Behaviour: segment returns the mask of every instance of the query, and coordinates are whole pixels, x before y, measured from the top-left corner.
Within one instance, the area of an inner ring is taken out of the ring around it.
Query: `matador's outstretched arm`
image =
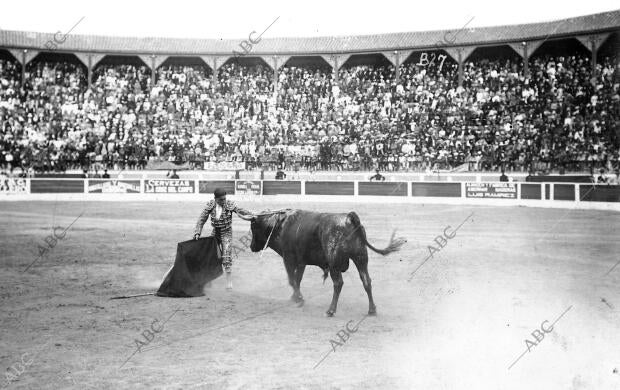
[[[235,211],[240,218],[247,221],[251,221],[255,216],[252,212],[249,211],[239,207],[238,206],[235,210]]]

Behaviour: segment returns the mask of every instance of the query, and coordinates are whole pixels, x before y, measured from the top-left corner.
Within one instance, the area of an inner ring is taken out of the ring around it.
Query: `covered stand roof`
[[[460,28],[449,30],[394,33],[371,35],[294,38],[264,38],[252,48],[252,55],[272,55],[276,54],[293,55],[355,53],[415,49],[422,49],[440,46],[438,42],[443,42],[447,33],[455,34]],[[233,50],[239,51],[239,43],[247,38],[233,39],[182,39],[157,37],[149,38],[104,36],[71,34],[57,49],[63,52],[80,52],[114,54],[150,54],[186,56],[191,55],[232,55]],[[498,44],[528,40],[545,39],[609,32],[620,29],[620,10],[548,22],[476,28],[466,28],[459,33],[453,45],[444,42],[443,46],[453,46]],[[47,33],[0,30],[0,47],[11,49],[26,49],[47,51],[46,42],[54,39],[54,34]]]

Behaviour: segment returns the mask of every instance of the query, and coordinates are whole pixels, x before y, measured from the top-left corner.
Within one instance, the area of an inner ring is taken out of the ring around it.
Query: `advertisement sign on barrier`
[[[16,193],[22,193],[24,194],[28,192],[27,183],[26,179],[20,178],[12,178],[2,177],[0,180],[0,193],[7,193],[11,194]]]
[[[261,195],[261,186],[262,182],[260,181],[238,180],[235,184],[235,194],[240,195]]]
[[[182,180],[160,179],[150,179],[145,181],[145,193],[194,193],[194,180]]]
[[[88,185],[88,193],[140,193],[140,181],[138,180],[89,180]]]
[[[483,183],[466,183],[466,197],[471,198],[499,198],[516,199],[517,197],[516,183],[506,182],[500,183],[486,182],[488,183],[481,182]]]
[[[204,162],[204,170],[212,170],[223,171],[230,170],[228,171],[245,170],[245,162],[231,161],[232,162],[223,161],[221,162]]]

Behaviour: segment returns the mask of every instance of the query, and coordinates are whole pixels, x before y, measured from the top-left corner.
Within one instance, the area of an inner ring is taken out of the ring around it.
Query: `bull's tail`
[[[385,256],[390,253],[400,250],[402,245],[407,242],[405,238],[399,237],[395,239],[394,237],[396,231],[394,230],[390,239],[390,241],[387,247],[383,249],[376,248],[370,244],[367,240],[366,233],[364,228],[361,224],[360,220],[358,216],[355,212],[350,212],[348,215],[348,219],[354,227],[354,231],[350,235],[358,234],[364,243],[368,247],[375,252]]]

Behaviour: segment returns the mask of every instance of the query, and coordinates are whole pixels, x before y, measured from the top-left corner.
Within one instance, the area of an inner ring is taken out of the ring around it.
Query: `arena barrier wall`
[[[531,199],[535,200],[536,199],[540,200],[542,192],[541,184],[528,184],[524,183],[520,185],[520,199]]]
[[[562,200],[575,201],[575,189],[574,185],[570,184],[553,184],[553,200]]]
[[[0,181],[0,200],[48,199],[37,195],[54,194],[69,194],[64,197],[72,199],[71,195],[86,195],[86,199],[103,200],[110,194],[126,194],[143,195],[140,199],[157,199],[157,194],[167,194],[163,199],[169,199],[170,194],[199,195],[211,195],[216,188],[224,188],[230,195],[239,197],[246,196],[250,199],[261,198],[265,196],[306,196],[298,199],[330,199],[325,196],[347,196],[372,201],[388,196],[394,199],[401,199],[420,202],[512,205],[517,204],[529,205],[526,201],[534,201],[543,206],[555,201],[557,207],[569,207],[573,205],[584,204],[583,208],[601,208],[620,209],[620,186],[573,183],[489,182],[484,181],[454,182],[403,181],[399,182],[332,181],[215,180],[183,179],[179,180],[165,179],[33,179],[11,178]]]
[[[228,193],[235,193],[235,181],[230,180],[222,181],[206,181],[200,180],[198,185],[199,193],[208,193],[212,194],[216,188],[220,188],[224,189]]]
[[[356,195],[356,182],[320,181],[309,181],[305,183],[305,191],[301,194],[303,195]]]
[[[263,195],[276,195],[287,194],[302,195],[302,181],[271,181],[267,180],[263,182]]]
[[[407,182],[358,182],[358,194],[363,196],[364,195],[370,196],[374,195],[389,196],[408,196],[408,186]]]
[[[428,182],[411,182],[411,195],[417,197],[461,197],[462,193],[462,187],[461,183],[448,183],[438,182],[434,183]]]
[[[87,181],[83,179],[25,179],[30,181],[30,193],[84,193],[87,186]]]
[[[539,175],[537,176],[531,176],[526,178],[527,182],[550,182],[573,183],[592,183],[592,177],[588,175]]]
[[[582,201],[603,202],[620,202],[620,186],[613,186],[591,185],[579,185],[579,197]]]

